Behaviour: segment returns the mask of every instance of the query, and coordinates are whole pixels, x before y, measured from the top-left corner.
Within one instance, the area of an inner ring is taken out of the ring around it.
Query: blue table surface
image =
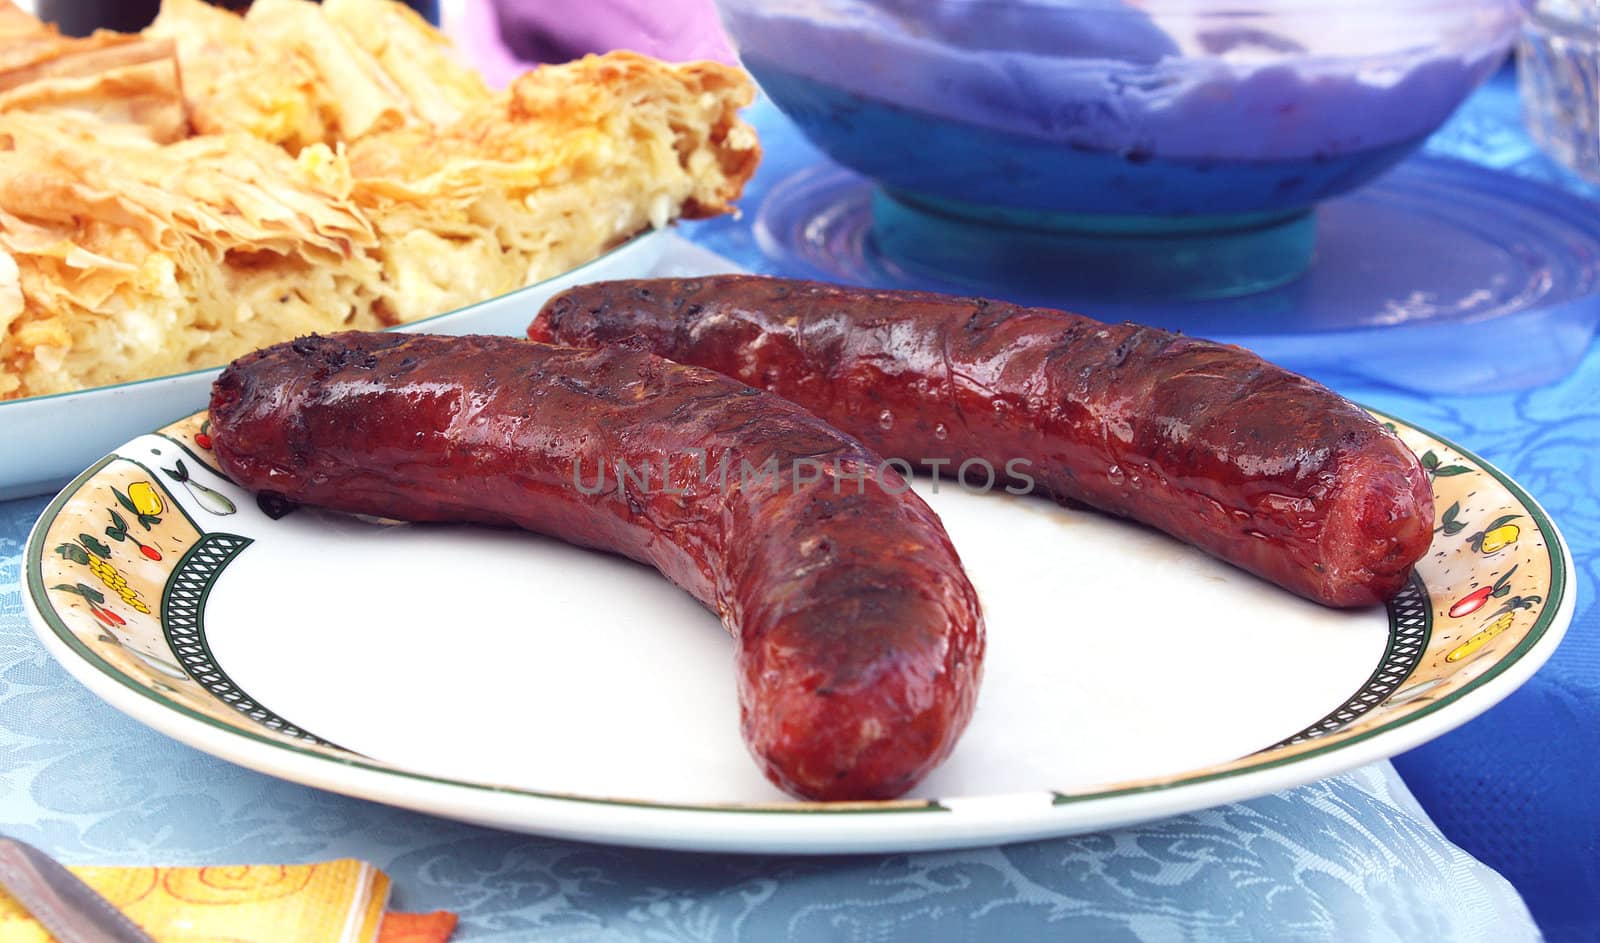
[[[45,498],[0,503],[0,828],[72,862],[198,864],[302,861],[350,855],[371,860],[394,876],[399,908],[458,910],[463,940],[1035,939],[1068,933],[1099,939],[1526,939],[1519,906],[1504,883],[1445,842],[1382,765],[1273,796],[1102,835],[941,854],[806,858],[641,852],[495,832],[320,792],[247,771],[165,739],[106,707],[69,679],[22,625],[19,545]],[[1510,879],[1551,940],[1600,938],[1600,820],[1593,808],[1600,753],[1600,629],[1592,600],[1600,564],[1600,397],[1600,352],[1591,349],[1577,372],[1559,383],[1513,395],[1426,398],[1370,388],[1344,391],[1463,443],[1511,473],[1541,500],[1573,545],[1580,607],[1564,645],[1534,679],[1485,716],[1397,760],[1395,765],[1445,836]],[[1429,148],[1581,190],[1581,186],[1537,155],[1517,125],[1514,89],[1502,76],[1474,98]],[[752,188],[752,199],[814,155],[770,107],[755,112],[770,157]],[[685,226],[690,237],[748,266],[760,261],[746,218]]]

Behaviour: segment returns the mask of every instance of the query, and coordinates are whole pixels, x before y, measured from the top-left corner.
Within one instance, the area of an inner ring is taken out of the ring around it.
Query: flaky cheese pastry
[[[681,217],[707,217],[727,212],[760,158],[754,131],[737,119],[737,109],[749,103],[753,90],[739,72],[711,63],[673,66],[634,53],[614,53],[530,71],[504,92],[443,129],[417,124],[360,138],[349,145],[355,200],[377,227],[385,276],[376,298],[384,319],[397,323],[452,309],[570,270],[634,234]]]
[[[369,132],[416,123],[447,125],[492,96],[479,75],[453,59],[450,44],[410,8],[385,0],[330,0],[320,5],[301,0],[256,0],[243,18],[197,0],[164,0],[160,14],[144,35],[176,41],[183,66],[188,105],[197,129],[205,132],[240,129],[295,150],[310,144],[352,140]]]
[[[373,59],[392,88],[398,92],[405,113],[416,121],[439,128],[448,125],[491,98],[491,91],[477,72],[457,61],[450,43],[409,7],[386,0],[322,0],[320,13],[348,40]],[[251,15],[282,5],[284,0],[266,0],[272,5],[264,7],[259,0]],[[304,0],[289,0],[290,4],[302,6]]]
[[[296,157],[248,135],[204,136],[162,147],[135,133],[52,114],[0,114],[0,137],[12,145],[0,151],[0,396],[56,392],[205,367],[295,334],[377,324],[360,295],[377,276],[374,229],[348,197],[352,185],[344,159],[319,144]]]
[[[144,36],[175,43],[181,66],[184,98],[193,128],[202,135],[238,131],[287,148],[294,154],[308,145],[333,141],[316,92],[319,79],[314,69],[297,54],[280,54],[267,37],[253,32],[240,16],[198,0],[163,0],[159,15]]]
[[[409,10],[387,0],[257,0],[247,20],[193,0],[168,0],[145,41],[175,44],[192,136],[162,145],[143,127],[60,110],[0,112],[0,399],[67,391],[216,365],[264,345],[314,331],[381,327],[454,310],[570,269],[639,233],[684,218],[728,212],[760,159],[757,137],[736,115],[753,98],[753,86],[740,71],[714,63],[672,65],[627,52],[536,69],[499,94],[451,59],[443,40]],[[17,25],[0,7],[0,32]]]
[[[182,95],[175,46],[171,41],[101,31],[84,38],[62,37],[53,25],[40,23],[8,0],[0,0],[0,112],[17,110],[73,113],[135,128],[157,142],[172,142],[189,134],[188,118]]]

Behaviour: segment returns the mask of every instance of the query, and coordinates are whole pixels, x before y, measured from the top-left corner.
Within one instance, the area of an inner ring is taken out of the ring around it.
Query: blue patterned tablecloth
[[[1106,834],[959,852],[822,858],[685,854],[602,847],[496,832],[324,793],[243,770],[156,735],[98,702],[48,657],[24,622],[19,591],[21,542],[45,498],[0,503],[0,828],[74,863],[185,864],[306,861],[351,855],[372,861],[395,878],[395,906],[404,909],[452,908],[463,915],[458,940],[642,941],[1135,939],[1148,940],[1521,940],[1536,933],[1511,885],[1442,836],[1386,764],[1261,799]],[[1600,435],[1600,354],[1591,353],[1578,374],[1558,385],[1514,396],[1431,400],[1361,390],[1363,398],[1467,444],[1514,474],[1544,503],[1575,545],[1582,603],[1567,643],[1535,681],[1484,718],[1402,759],[1400,767],[1447,835],[1512,876],[1553,938],[1592,938],[1596,933],[1597,819],[1591,806],[1600,747],[1600,627],[1590,604],[1600,563],[1600,470],[1592,453]],[[744,263],[755,253],[747,220],[690,227],[694,238]],[[774,157],[804,153],[780,118],[767,108],[756,114]],[[1458,122],[1444,135],[1481,145],[1489,137]],[[1462,120],[1495,122],[1492,100]],[[757,186],[769,186],[785,162],[776,159]]]

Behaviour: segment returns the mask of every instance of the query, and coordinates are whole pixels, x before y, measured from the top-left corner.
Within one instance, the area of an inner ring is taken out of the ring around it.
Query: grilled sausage
[[[968,462],[967,474],[1034,486],[1055,497],[1141,521],[1312,600],[1339,607],[1373,604],[1397,592],[1431,541],[1431,485],[1416,456],[1368,413],[1324,387],[1234,347],[1131,324],[1111,325],[1063,312],[918,292],[876,291],[753,276],[604,282],[574,288],[550,301],[528,331],[536,339],[590,347],[629,341],[675,361],[707,367],[791,399],[887,455],[955,472]]]
[[[211,435],[221,468],[243,487],[280,494],[296,502],[398,519],[513,525],[650,564],[716,612],[737,640],[742,733],[769,778],[794,795],[817,800],[887,798],[903,793],[948,754],[974,708],[984,644],[978,600],[936,515],[870,450],[792,403],[714,373],[630,350],[573,350],[507,338],[351,333],[297,340],[245,356],[224,370],[211,393]]]

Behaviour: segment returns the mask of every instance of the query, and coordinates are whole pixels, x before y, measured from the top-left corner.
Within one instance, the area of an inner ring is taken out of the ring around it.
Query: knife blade
[[[25,842],[0,835],[0,884],[60,943],[156,943],[152,938],[96,891],[49,856]]]

